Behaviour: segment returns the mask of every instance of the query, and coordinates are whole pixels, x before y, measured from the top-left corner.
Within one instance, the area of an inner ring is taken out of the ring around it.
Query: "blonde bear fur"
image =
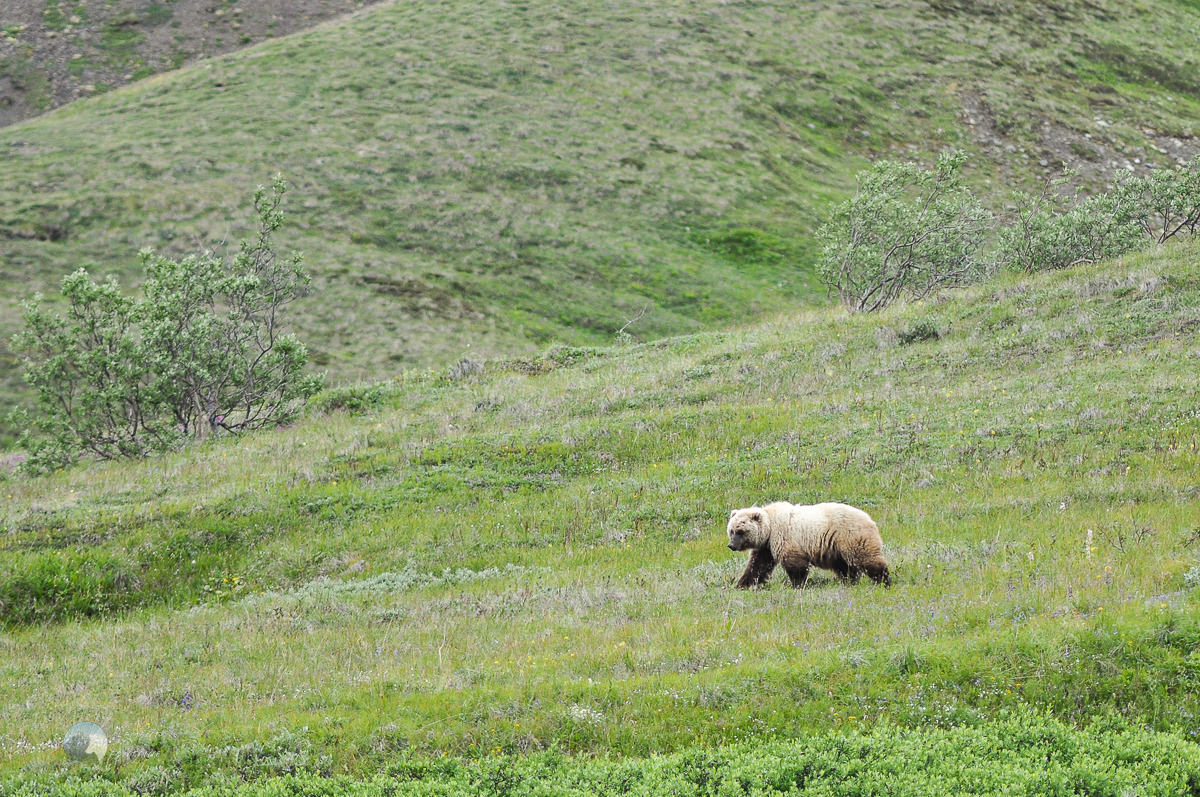
[[[864,572],[875,582],[891,587],[888,564],[882,553],[882,542],[877,526],[868,514],[854,507],[839,503],[824,503],[813,505],[794,505],[787,502],[776,502],[763,506],[732,510],[727,529],[730,549],[735,551],[750,550],[750,560],[736,587],[743,590],[766,583],[777,564],[782,565],[794,587],[804,587],[811,566],[832,570],[841,578],[856,582]]]

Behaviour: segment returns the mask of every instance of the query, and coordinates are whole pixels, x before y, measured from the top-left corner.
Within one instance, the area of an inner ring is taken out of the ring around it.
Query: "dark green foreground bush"
[[[391,763],[369,778],[328,777],[297,768],[294,774],[246,784],[231,773],[229,780],[186,791],[193,795],[518,795],[917,795],[1166,795],[1200,795],[1200,748],[1183,733],[1153,733],[1111,718],[1097,721],[1083,731],[1034,714],[1003,717],[983,726],[917,730],[886,726],[790,741],[761,741],[714,749],[696,748],[673,755],[645,759],[580,760],[549,752],[525,756],[488,756],[481,759],[405,759]],[[134,794],[125,784],[139,785],[137,773],[115,775],[111,768],[83,769],[57,782],[43,778],[11,781],[0,787],[0,795],[78,795],[82,797]],[[170,791],[183,792],[191,783],[161,783]]]

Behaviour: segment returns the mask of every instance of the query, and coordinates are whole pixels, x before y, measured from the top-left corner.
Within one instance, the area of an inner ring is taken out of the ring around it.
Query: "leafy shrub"
[[[1128,181],[1123,185],[1124,191],[1132,195],[1136,204],[1135,218],[1140,227],[1149,238],[1160,244],[1181,233],[1193,234],[1200,219],[1200,168],[1191,165],[1178,168],[1156,170],[1146,177]]]
[[[999,241],[999,260],[1010,268],[1027,272],[1061,269],[1077,264],[1097,262],[1139,249],[1152,242],[1161,244],[1177,235],[1194,233],[1200,221],[1200,170],[1190,165],[1172,169],[1159,169],[1144,177],[1119,179],[1113,191],[1086,199],[1056,190],[1069,182],[1073,172],[1048,181],[1039,195],[1020,193],[1015,196],[1017,208],[1011,225],[1002,230]]]
[[[911,325],[907,330],[901,331],[897,335],[899,342],[903,345],[907,345],[919,342],[939,339],[940,335],[935,321],[928,319],[923,319]]]
[[[133,604],[140,586],[138,577],[124,562],[101,553],[84,555],[64,552],[24,559],[0,579],[0,616],[7,625],[29,624],[66,618],[82,618],[108,615]]]
[[[105,459],[142,456],[184,440],[220,432],[236,433],[286,421],[321,387],[322,377],[300,375],[307,358],[305,347],[292,335],[283,334],[282,309],[308,291],[309,280],[298,255],[281,261],[270,240],[284,218],[279,208],[286,188],[281,178],[276,178],[270,198],[261,186],[253,196],[261,227],[256,241],[243,241],[238,255],[229,262],[209,252],[175,261],[143,249],[141,256],[147,273],[142,300],[124,295],[113,278],[97,285],[83,268],[64,278],[62,291],[70,306],[66,319],[45,310],[41,294],[25,306],[26,330],[14,338],[17,349],[25,353],[25,379],[34,389],[40,415],[33,425],[41,435],[25,434],[30,453],[25,465],[33,471],[62,467],[86,453]]]
[[[981,273],[976,255],[992,225],[992,217],[960,183],[960,172],[966,156],[960,152],[944,153],[933,171],[922,169],[917,164],[882,161],[859,175],[857,195],[834,209],[832,219],[817,232],[824,249],[816,270],[823,283],[837,292],[842,303],[852,311],[878,311],[904,295],[918,300],[939,289],[965,285]]]
[[[1018,193],[1014,196],[1016,207],[1011,224],[1000,231],[998,246],[998,260],[1007,267],[1029,273],[1064,268],[1114,257],[1141,247],[1146,241],[1136,220],[1138,212],[1137,192],[1130,182],[1122,183],[1115,192],[1080,199],[1077,195],[1061,195],[1057,189],[1069,181],[1071,174],[1046,181],[1041,194]]]
[[[328,390],[319,395],[315,400],[316,407],[325,413],[329,413],[343,409],[352,414],[362,414],[380,406],[388,396],[385,383],[371,383],[345,386]]]
[[[853,311],[878,311],[902,296],[919,299],[940,288],[961,286],[988,270],[978,255],[992,219],[959,183],[958,174],[965,157],[960,153],[944,154],[933,172],[911,164],[882,161],[860,175],[857,196],[835,208],[832,220],[817,232],[824,247],[817,271],[822,281],[838,294],[843,304]],[[997,237],[994,262],[1000,266],[1029,273],[1052,270],[1109,259],[1179,235],[1193,233],[1200,224],[1200,169],[1189,166],[1157,170],[1145,177],[1123,177],[1109,193],[1087,197],[1060,189],[1071,181],[1072,171],[1046,181],[1040,193],[1016,192],[1014,210]]]
[[[937,795],[1065,794],[1158,796],[1192,794],[1200,783],[1200,749],[1179,733],[1155,733],[1108,716],[1080,730],[1030,712],[968,727],[913,729],[882,722],[876,727],[783,740],[761,739],[726,747],[694,748],[673,754],[643,758],[572,758],[554,750],[528,755],[490,755],[472,759],[425,757],[402,749],[396,759],[360,780],[331,774],[332,762],[313,751],[304,733],[284,733],[268,742],[221,748],[189,747],[176,754],[171,771],[117,774],[97,771],[90,776],[21,774],[0,785],[0,793],[14,797],[56,794],[66,797],[116,797],[169,781],[179,794],[203,795],[391,795],[579,795],[831,795],[904,794]]]

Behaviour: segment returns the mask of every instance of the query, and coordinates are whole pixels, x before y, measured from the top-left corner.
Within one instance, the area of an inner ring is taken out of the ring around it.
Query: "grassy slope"
[[[281,170],[295,187],[289,244],[307,252],[321,290],[301,308],[296,321],[317,362],[337,379],[388,375],[408,365],[451,362],[468,349],[498,354],[531,351],[553,339],[600,344],[647,302],[653,311],[633,329],[643,339],[695,331],[770,313],[811,295],[812,234],[826,205],[845,196],[855,171],[876,155],[926,156],[948,145],[976,148],[981,130],[1014,150],[986,144],[973,180],[996,189],[1040,174],[1045,129],[1105,141],[1128,154],[1170,163],[1147,142],[1144,128],[1189,137],[1200,91],[1193,53],[1196,12],[1176,2],[1039,4],[807,3],[693,1],[664,4],[564,2],[553,6],[486,0],[475,3],[400,3],[363,12],[352,19],[165,75],[7,129],[0,187],[0,288],[0,341],[16,329],[19,300],[36,289],[52,292],[63,275],[84,263],[136,283],[135,250],[145,245],[182,252],[244,235],[251,188]],[[20,392],[14,358],[0,343],[0,405]],[[973,134],[957,118],[967,99],[983,118]],[[727,239],[738,228],[758,229],[761,237]]]
[[[470,753],[544,748],[633,754],[889,721],[911,726],[974,724],[1032,704],[1072,724],[1110,708],[1152,728],[1199,731],[1200,592],[1183,579],[1198,563],[1196,329],[1200,322],[1196,245],[1186,244],[1080,270],[1032,278],[1006,278],[939,303],[899,307],[867,318],[820,310],[780,316],[745,331],[711,333],[616,349],[554,348],[531,360],[501,362],[461,381],[421,374],[328,396],[330,405],[352,399],[363,413],[315,414],[294,427],[140,463],[95,465],[44,478],[3,482],[1,594],[7,616],[44,619],[0,635],[0,714],[6,722],[3,767],[56,768],[50,752],[63,728],[83,716],[100,720],[119,741],[123,775],[194,784],[241,766],[231,744],[274,739],[259,753],[350,772],[372,771],[405,749]],[[799,593],[779,583],[747,594],[729,588],[745,557],[725,550],[722,528],[729,508],[774,499],[842,499],[868,509],[879,523],[894,570],[894,589],[841,585],[824,575]],[[902,345],[905,332],[926,321],[939,327],[941,339]],[[44,621],[56,611],[74,618],[135,606],[120,618]]]
[[[79,0],[7,0],[0,8],[0,127],[13,124],[92,93],[102,93],[202,57],[234,51],[268,38],[283,36],[354,9],[357,4],[343,0],[223,0],[213,3],[202,0],[175,0],[165,3],[154,0],[110,0],[89,6]]]

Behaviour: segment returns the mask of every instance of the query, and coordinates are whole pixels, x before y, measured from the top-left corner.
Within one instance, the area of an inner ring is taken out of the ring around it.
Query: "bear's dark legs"
[[[747,566],[736,586],[740,589],[747,589],[755,587],[767,581],[776,566],[776,561],[768,548],[752,550]]]
[[[836,552],[826,558],[827,564],[823,565],[829,569],[833,570],[840,580],[853,582],[857,581],[857,568],[852,567],[841,554],[840,552]]]
[[[875,562],[867,565],[863,568],[867,575],[877,584],[881,584],[886,587],[890,588],[891,584],[889,569],[886,563],[879,562]]]
[[[809,562],[802,557],[794,555],[785,555],[782,560],[782,564],[791,581],[792,586],[796,588],[801,588],[805,586],[809,572]]]

